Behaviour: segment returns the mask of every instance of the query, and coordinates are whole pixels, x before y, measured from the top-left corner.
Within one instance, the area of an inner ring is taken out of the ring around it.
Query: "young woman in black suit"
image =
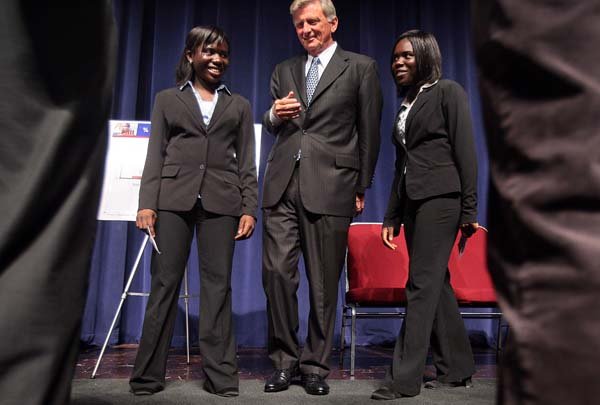
[[[471,120],[465,92],[458,83],[441,78],[441,56],[437,42],[432,34],[414,30],[403,33],[397,40],[392,53],[391,70],[399,91],[404,98],[394,126],[393,139],[397,154],[395,174],[381,235],[384,244],[391,249],[397,248],[392,239],[403,223],[409,255],[409,277],[406,287],[407,303],[405,319],[396,343],[390,374],[381,387],[372,394],[372,398],[384,400],[417,395],[420,391],[430,340],[438,379],[424,384],[428,389],[446,386],[470,386],[474,365],[470,344],[450,282],[447,264],[458,230],[468,238],[478,227],[476,209],[477,166]]]
[[[231,92],[220,82],[229,62],[230,43],[224,32],[216,27],[195,27],[188,33],[184,51],[176,71],[177,87],[162,91],[157,95],[152,115],[152,126],[146,161],[141,182],[137,227],[154,235],[162,254],[153,253],[151,291],[146,311],[141,341],[130,382],[132,392],[137,395],[152,394],[164,389],[167,354],[172,338],[182,277],[186,264],[193,235],[196,230],[201,283],[199,324],[199,343],[206,380],[203,387],[208,391],[221,396],[238,396],[238,382],[235,341],[232,322],[231,297],[231,274],[235,240],[249,238],[254,230],[257,204],[257,186],[253,121],[249,101]]]

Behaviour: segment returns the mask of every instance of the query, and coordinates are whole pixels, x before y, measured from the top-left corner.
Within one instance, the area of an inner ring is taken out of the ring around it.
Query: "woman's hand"
[[[383,226],[382,228],[381,235],[382,240],[385,246],[393,250],[396,250],[397,246],[397,245],[392,242],[393,238],[394,228],[392,227],[387,227]]]
[[[154,225],[156,221],[157,216],[156,212],[150,209],[142,209],[137,212],[136,219],[136,227],[144,231],[149,232],[152,237],[155,237]]]
[[[244,214],[246,215],[242,215],[239,221],[238,229],[235,237],[233,238],[236,240],[240,240],[248,238],[252,235],[255,225],[255,220],[252,216]]]
[[[476,222],[472,223],[469,223],[461,224],[460,227],[461,234],[466,238],[468,238],[472,236],[477,230],[479,228],[479,224]]]

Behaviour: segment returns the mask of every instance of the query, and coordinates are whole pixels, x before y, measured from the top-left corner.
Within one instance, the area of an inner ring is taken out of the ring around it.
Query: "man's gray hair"
[[[316,1],[320,2],[322,10],[328,21],[331,21],[336,15],[336,9],[331,0],[294,0],[290,6],[290,14],[292,15],[299,9],[304,7],[310,3],[316,2]]]

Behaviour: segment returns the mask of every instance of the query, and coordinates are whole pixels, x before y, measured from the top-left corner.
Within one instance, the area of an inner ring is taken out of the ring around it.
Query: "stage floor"
[[[382,379],[385,374],[386,366],[390,365],[393,347],[369,346],[367,347],[357,347],[355,378],[367,380]],[[122,379],[128,379],[131,373],[138,345],[120,345],[107,348],[95,378]],[[200,380],[204,378],[201,368],[201,358],[197,347],[191,347],[190,364],[187,364],[185,348],[171,349],[167,366],[167,381],[190,380]],[[259,348],[238,348],[238,356],[239,374],[241,379],[263,379],[273,371],[265,349]],[[492,379],[496,377],[496,357],[494,349],[480,349],[475,348],[474,352],[476,367],[474,378]],[[77,364],[75,379],[90,378],[100,351],[99,347],[90,347],[82,350]],[[330,362],[331,370],[329,378],[343,380],[350,378],[350,359],[349,348],[344,351],[344,362],[342,368],[339,363],[340,355],[338,350],[333,351]],[[435,371],[429,358],[425,377],[434,377]]]

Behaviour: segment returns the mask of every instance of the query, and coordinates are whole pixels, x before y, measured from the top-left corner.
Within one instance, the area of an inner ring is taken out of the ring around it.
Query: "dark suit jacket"
[[[276,66],[271,78],[271,94],[274,99],[282,98],[292,90],[301,102],[303,111],[300,117],[275,127],[271,124],[268,110],[264,116],[263,123],[269,132],[277,137],[268,157],[265,175],[262,204],[264,208],[272,207],[280,201],[294,170],[295,156],[300,148],[302,152],[299,170],[300,194],[304,206],[308,211],[319,214],[343,216],[353,216],[355,212],[355,194],[370,187],[380,145],[380,125],[382,98],[376,63],[371,58],[342,50],[339,45],[318,83],[309,108],[306,99],[305,71],[306,55],[297,56],[287,60]]]
[[[255,160],[255,142],[252,115],[249,102],[237,94],[230,95],[227,91],[221,91],[208,128],[204,123],[198,104],[191,88],[188,84],[183,89],[171,88],[157,94],[152,115],[151,135],[141,182],[139,201],[139,209],[186,211],[192,209],[200,193],[204,209],[217,214],[236,216],[244,214],[255,216],[257,205],[257,184]]]
[[[436,84],[426,89],[418,96],[407,117],[405,129],[406,145],[401,142],[394,127],[392,140],[396,148],[397,157],[394,178],[384,222],[384,226],[393,226],[397,232],[402,221],[402,201],[406,196],[412,200],[418,200],[460,191],[462,204],[461,223],[477,222],[477,164],[472,125],[466,94],[458,83],[448,80],[441,80]],[[402,181],[404,181],[407,196],[403,195]]]

